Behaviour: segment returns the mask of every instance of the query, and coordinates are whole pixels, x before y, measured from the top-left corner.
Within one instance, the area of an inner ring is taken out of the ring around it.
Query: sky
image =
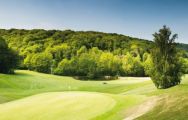
[[[69,29],[79,31],[97,31],[111,33],[116,33],[144,39],[152,40],[153,38],[152,34],[160,29],[164,25],[170,27],[173,32],[178,34],[177,42],[188,43],[188,0],[0,0],[0,28],[8,29],[12,28],[25,29],[55,29],[64,30]]]

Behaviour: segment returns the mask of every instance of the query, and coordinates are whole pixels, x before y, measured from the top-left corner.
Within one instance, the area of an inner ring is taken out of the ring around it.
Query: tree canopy
[[[32,70],[40,72],[56,74],[60,75],[81,76],[85,76],[91,79],[95,79],[102,76],[145,76],[149,74],[150,68],[152,63],[151,60],[151,50],[154,44],[153,42],[141,39],[131,37],[123,35],[111,33],[106,33],[90,31],[85,32],[81,31],[77,31],[67,30],[63,31],[57,30],[51,30],[35,29],[31,30],[17,29],[12,29],[8,30],[0,29],[0,34],[7,42],[9,47],[17,51],[20,57],[20,61],[19,68]],[[186,49],[182,50],[186,45],[181,46],[179,45],[178,49],[181,49],[182,62],[186,60],[188,55],[187,54]],[[186,68],[187,64],[184,64],[185,69]]]

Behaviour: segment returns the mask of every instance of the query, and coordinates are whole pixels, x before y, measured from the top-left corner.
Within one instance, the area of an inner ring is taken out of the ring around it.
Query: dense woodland
[[[30,30],[16,29],[12,29],[8,30],[0,29],[0,35],[8,44],[12,51],[16,51],[19,56],[19,62],[18,69],[27,69],[45,73],[57,74],[58,75],[81,76],[91,79],[96,79],[105,76],[147,76],[150,68],[151,60],[151,48],[153,48],[153,42],[123,35],[106,33],[97,32],[89,31],[88,32],[78,31],[77,32],[69,30],[62,31],[56,30],[48,30],[36,29]],[[177,49],[182,62],[184,67],[184,72],[188,73],[188,45],[184,44],[177,44]]]

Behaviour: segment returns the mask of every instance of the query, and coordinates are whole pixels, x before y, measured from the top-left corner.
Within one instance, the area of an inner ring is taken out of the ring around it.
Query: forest
[[[105,76],[110,76],[109,79],[114,79],[120,76],[147,76],[150,70],[151,64],[151,50],[154,46],[152,41],[145,40],[131,37],[119,34],[111,33],[106,33],[90,31],[77,31],[67,30],[63,31],[57,30],[51,30],[35,29],[31,30],[17,29],[0,29],[0,34],[1,38],[7,42],[7,45],[14,54],[14,56],[17,52],[17,57],[13,57],[19,60],[19,64],[13,65],[12,64],[13,68],[22,69],[26,69],[44,73],[48,73],[58,75],[72,76],[76,76],[80,79],[96,79],[101,78]],[[176,49],[178,50],[179,60],[183,63],[184,73],[188,73],[188,45],[184,44],[176,43]]]

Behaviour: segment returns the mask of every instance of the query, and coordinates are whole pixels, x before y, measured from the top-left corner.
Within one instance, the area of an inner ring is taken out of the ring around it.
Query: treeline
[[[0,34],[8,43],[11,48],[19,52],[20,58],[20,63],[19,68],[33,70],[41,72],[62,75],[86,76],[88,78],[97,78],[103,76],[146,76],[147,74],[148,67],[150,63],[150,51],[153,46],[153,42],[122,35],[88,31],[89,32],[77,32],[69,30],[62,31],[56,30],[42,30],[38,29],[32,30],[25,30],[13,29],[7,30],[1,29]],[[187,61],[187,52],[181,50],[182,61]]]

